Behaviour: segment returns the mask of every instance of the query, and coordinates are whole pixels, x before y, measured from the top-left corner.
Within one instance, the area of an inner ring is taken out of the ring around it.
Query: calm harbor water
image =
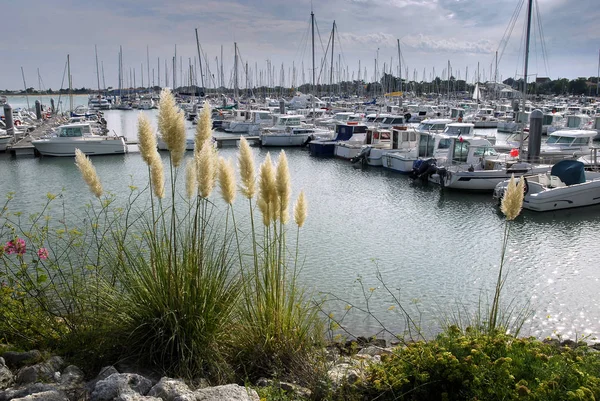
[[[315,159],[302,149],[286,149],[292,176],[293,198],[304,188],[309,204],[309,216],[301,235],[301,257],[304,262],[301,280],[318,295],[330,293],[361,305],[364,297],[357,278],[361,277],[368,294],[374,288],[369,306],[392,331],[402,330],[403,320],[396,310],[387,310],[393,303],[376,278],[377,268],[386,283],[415,314],[427,332],[434,332],[443,318],[461,311],[476,312],[479,303],[490,304],[499,264],[504,222],[490,194],[480,195],[441,191],[438,187],[415,184],[407,177],[376,168],[355,169],[348,162],[335,159]],[[526,323],[524,334],[544,337],[556,333],[569,337],[600,334],[599,282],[597,241],[600,231],[600,207],[544,214],[524,213],[512,226],[506,265],[508,271],[504,300],[522,306],[530,302],[535,315]],[[40,211],[48,192],[56,193],[64,188],[66,201],[75,214],[90,197],[72,158],[15,158],[0,153],[0,168],[4,175],[0,183],[0,196],[10,191],[16,191],[15,208],[28,212]],[[139,152],[120,156],[93,157],[93,161],[106,189],[124,198],[128,193],[130,183],[143,187],[146,181],[146,169]],[[105,115],[111,131],[135,140],[137,112],[107,111]],[[345,321],[352,333],[370,335],[379,330],[375,322],[359,312],[351,312]],[[337,316],[343,315],[345,304],[326,305]],[[261,163],[269,149],[255,148],[256,162]],[[235,158],[236,148],[220,149],[221,156]],[[244,210],[243,200],[238,198],[239,209]],[[187,134],[192,135],[194,128],[190,123]],[[147,111],[154,120],[157,111]]]

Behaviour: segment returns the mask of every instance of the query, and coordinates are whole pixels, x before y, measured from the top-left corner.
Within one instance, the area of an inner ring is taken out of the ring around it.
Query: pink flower
[[[47,249],[45,248],[40,248],[37,253],[39,258],[42,260],[46,260],[48,258],[49,254]]]
[[[6,254],[10,255],[15,253],[16,252],[14,243],[12,242],[14,241],[8,241],[5,246],[5,250]]]
[[[14,241],[11,241],[7,242],[5,248],[5,252],[10,255],[15,253],[20,256],[24,255],[26,251],[26,244],[24,240],[17,237]]]

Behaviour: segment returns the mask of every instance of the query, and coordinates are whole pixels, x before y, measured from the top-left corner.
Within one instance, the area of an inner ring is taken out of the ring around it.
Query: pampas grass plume
[[[76,164],[80,171],[84,180],[88,186],[91,192],[98,198],[102,195],[103,191],[102,186],[96,172],[95,168],[90,159],[79,149],[75,149],[75,158]]]
[[[524,186],[525,178],[521,177],[518,184],[515,183],[514,173],[510,180],[501,202],[501,210],[506,217],[508,221],[514,220],[520,213],[522,208],[524,195]]]
[[[177,108],[174,97],[169,89],[163,89],[160,96],[158,119],[158,125],[162,138],[171,154],[171,159],[174,166],[178,167],[182,160],[185,152],[186,143],[185,132],[185,119],[182,111]]]
[[[304,191],[301,191],[298,197],[294,206],[294,219],[298,227],[302,227],[306,219],[307,215],[307,204],[305,196]]]
[[[200,149],[202,145],[208,140],[211,139],[212,133],[212,126],[211,111],[210,104],[205,100],[198,123],[196,127],[195,144],[195,149]]]
[[[162,160],[157,152],[153,158],[150,164],[151,171],[150,169],[152,184],[152,188],[154,193],[157,198],[161,199],[165,196],[165,191],[164,170]]]
[[[189,199],[194,196],[197,189],[196,163],[194,158],[189,158],[186,164],[186,197]]]
[[[277,210],[276,208],[278,201],[275,170],[272,163],[270,153],[267,153],[267,155],[259,170],[259,200],[261,200],[263,204],[261,211],[263,213],[263,217],[268,221],[277,219]],[[264,216],[266,213],[266,219]]]
[[[153,159],[154,155],[157,151],[157,145],[156,136],[149,120],[145,113],[140,112],[138,116],[138,146],[142,157],[145,163],[149,166]]]
[[[200,151],[196,153],[196,159],[197,177],[198,187],[200,194],[203,198],[208,198],[212,192],[214,187],[216,174],[215,169],[216,164],[214,160],[216,156],[215,152],[210,141],[206,141],[202,146]]]
[[[247,141],[243,136],[240,140],[238,160],[240,172],[241,180],[240,190],[245,197],[249,199],[253,198],[256,192],[255,171],[254,157]]]
[[[227,204],[232,205],[235,198],[236,191],[235,176],[235,171],[232,162],[229,160],[225,160],[222,156],[219,159],[219,182],[223,199]]]
[[[277,167],[276,182],[278,198],[279,198],[279,217],[282,223],[285,224],[289,221],[289,205],[291,194],[291,181],[288,164],[286,153],[282,150],[279,155]]]

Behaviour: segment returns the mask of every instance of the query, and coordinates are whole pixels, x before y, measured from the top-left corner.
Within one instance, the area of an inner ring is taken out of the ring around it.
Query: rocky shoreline
[[[79,367],[67,364],[64,359],[59,356],[44,357],[40,351],[33,350],[26,352],[4,352],[0,358],[0,401],[34,401],[38,400],[57,401],[209,401],[231,400],[236,401],[260,401],[258,394],[254,389],[232,384],[211,387],[201,379],[199,387],[192,390],[183,380],[165,377],[159,379],[133,372],[121,372],[114,366],[104,367],[94,379],[85,381],[86,375]],[[365,369],[369,364],[380,362],[383,355],[390,355],[393,348],[386,348],[386,340],[360,338],[343,344],[334,344],[326,348],[327,372],[332,386],[336,387],[345,383],[352,383],[363,377]],[[278,388],[303,398],[310,399],[312,391],[297,384],[262,378],[255,383],[256,387],[269,387]]]
[[[192,388],[181,379],[162,377],[136,373],[124,367],[122,373],[114,366],[104,367],[94,379],[85,381],[86,374],[76,366],[67,364],[60,356],[52,356],[45,358],[41,351],[34,350],[26,352],[4,352],[0,358],[0,401],[169,401],[260,401],[260,397],[255,389],[234,384],[211,386],[204,380],[200,380],[196,388]],[[388,347],[385,340],[360,337],[355,340],[328,345],[324,351],[329,384],[335,389],[344,384],[350,384],[366,379],[365,372],[370,365],[380,363],[383,358],[392,354],[394,347],[402,346],[395,343]],[[311,399],[312,391],[297,384],[262,378],[255,383],[255,387],[268,387],[281,389],[288,393],[292,393],[302,399]],[[544,342],[558,348],[570,348],[587,347],[592,351],[600,351],[600,345],[582,342],[550,340]]]

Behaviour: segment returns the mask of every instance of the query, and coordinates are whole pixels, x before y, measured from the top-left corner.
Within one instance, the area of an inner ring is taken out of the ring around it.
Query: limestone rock
[[[103,380],[116,373],[118,374],[119,373],[117,369],[113,366],[106,366],[101,369],[97,377],[96,376],[96,381]]]
[[[34,364],[42,360],[42,355],[40,351],[36,350],[32,350],[27,352],[17,352],[9,351],[5,352],[2,356],[5,360],[5,364],[10,368],[19,368],[28,365]]]
[[[337,365],[336,365],[328,371],[328,375],[330,379],[334,385],[338,386],[344,383],[355,383],[361,376],[361,372],[358,367],[348,363],[342,363]]]
[[[6,389],[7,388],[12,384],[14,380],[14,376],[12,372],[4,364],[0,364],[0,390]]]
[[[159,397],[164,401],[172,401],[179,397],[192,394],[192,391],[183,381],[166,377],[164,377],[148,392],[148,396],[152,396]]]
[[[242,387],[236,384],[225,385],[196,390],[193,394],[194,398],[188,398],[188,396],[178,397],[172,401],[188,401],[192,400],[199,401],[259,401],[260,399],[256,391],[253,389]]]
[[[50,390],[29,395],[24,397],[18,398],[13,399],[13,401],[70,401],[65,395],[58,391],[54,390]]]
[[[116,399],[115,397],[115,401],[164,401],[160,398],[151,396],[145,396],[137,393],[129,392],[130,393],[126,393],[119,395]]]
[[[123,401],[136,400],[136,398],[132,398],[136,393],[139,395],[146,395],[152,387],[152,382],[148,379],[140,375],[124,373],[125,374],[114,373],[108,377],[97,382],[91,396],[91,401],[112,401],[112,400],[122,396],[132,396],[129,398],[121,398]]]
[[[17,398],[21,398],[30,395],[43,392],[52,391],[56,389],[49,384],[39,383],[34,383],[34,384],[12,388],[8,389],[4,391],[0,391],[0,401],[9,401]]]
[[[57,377],[55,373],[59,371],[64,364],[64,361],[59,356],[53,356],[48,361],[25,367],[18,372],[16,380],[18,384],[26,384],[41,381],[47,382],[56,381]]]
[[[360,350],[357,355],[367,355],[372,357],[375,356],[390,355],[392,354],[392,350],[388,348],[385,348],[377,346],[372,345],[367,347]]]

